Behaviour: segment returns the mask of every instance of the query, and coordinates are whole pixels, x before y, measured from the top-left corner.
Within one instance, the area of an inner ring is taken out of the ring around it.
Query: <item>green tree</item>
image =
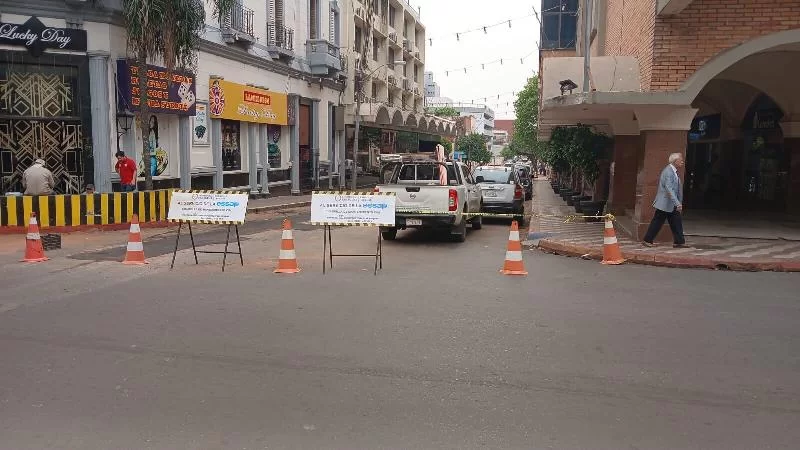
[[[147,135],[149,112],[147,86],[147,77],[141,76],[149,62],[160,61],[171,71],[176,67],[194,72],[197,60],[197,51],[200,41],[200,36],[204,32],[206,15],[202,0],[123,0],[123,12],[127,35],[127,45],[129,50],[130,62],[140,68],[139,85],[140,103],[136,116],[140,129]],[[146,189],[153,189],[151,166],[151,154],[148,139],[142,139],[142,148]],[[229,14],[236,0],[208,0],[215,18]]]
[[[481,134],[476,133],[472,133],[457,140],[457,145],[458,151],[464,153],[467,161],[470,161],[482,164],[488,163],[492,158],[492,153],[487,148],[485,137]]]
[[[461,115],[455,108],[447,106],[442,107],[434,107],[428,108],[427,113],[434,115],[438,117],[449,118],[459,117]]]
[[[524,88],[518,95],[514,103],[516,118],[514,126],[514,132],[512,140],[514,144],[517,154],[524,154],[537,159],[540,149],[540,144],[537,140],[538,126],[539,99],[538,86],[539,82],[538,75],[534,75],[528,79]]]
[[[510,159],[517,155],[517,154],[514,148],[510,143],[509,145],[507,145],[502,149],[500,154],[505,160]]]

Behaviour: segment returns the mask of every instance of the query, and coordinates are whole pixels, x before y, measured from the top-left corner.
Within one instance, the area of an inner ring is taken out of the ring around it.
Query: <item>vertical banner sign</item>
[[[312,192],[311,213],[311,223],[315,225],[368,226],[395,226],[395,216],[396,198],[394,193],[353,193],[330,191],[332,192]]]
[[[204,102],[197,102],[195,106],[196,110],[193,120],[192,135],[193,145],[200,146],[209,146],[208,106],[208,104]]]
[[[140,77],[145,77],[147,100],[151,114],[172,114],[188,116],[194,116],[196,112],[196,79],[192,73],[177,70],[169,71],[163,67],[148,65],[146,70],[142,71],[139,66],[131,64],[127,60],[121,59],[117,61],[117,73],[120,109],[127,109],[138,112],[141,100],[140,89]]]

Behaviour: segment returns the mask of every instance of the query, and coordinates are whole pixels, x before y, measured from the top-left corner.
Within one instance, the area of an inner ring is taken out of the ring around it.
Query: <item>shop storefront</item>
[[[139,171],[140,183],[145,177],[145,162],[143,158],[143,141],[148,146],[150,155],[150,172],[156,188],[180,187],[181,172],[190,170],[180,162],[187,160],[190,152],[190,142],[180,139],[181,133],[189,133],[189,117],[195,116],[197,111],[195,74],[181,71],[169,71],[163,67],[148,65],[146,71],[141,71],[139,67],[121,58],[117,63],[117,83],[118,117],[124,117],[140,111],[142,96],[140,90],[140,77],[144,77],[148,110],[144,131],[137,123],[130,131],[118,128],[118,134],[124,138],[118,140],[119,149],[136,159]],[[193,135],[198,130],[192,130]]]
[[[213,165],[217,171],[212,184],[214,188],[249,186],[254,193],[259,185],[281,179],[288,179],[288,175],[267,170],[271,167],[280,168],[282,163],[281,148],[288,147],[288,95],[252,86],[240,84],[220,79],[211,79],[209,83],[208,114],[211,124],[211,146]]]
[[[23,19],[0,22],[0,45],[8,49],[0,51],[0,194],[22,192],[22,173],[37,159],[42,158],[53,174],[56,182],[55,190],[59,193],[75,193],[83,191],[85,184],[92,181],[90,96],[89,91],[89,61],[87,55],[87,35],[85,30],[45,26],[36,16]]]

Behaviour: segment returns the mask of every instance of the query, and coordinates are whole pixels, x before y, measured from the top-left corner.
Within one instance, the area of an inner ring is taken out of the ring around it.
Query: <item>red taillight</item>
[[[378,187],[376,187],[378,186],[374,187],[373,192],[378,193],[376,192],[380,192]]]
[[[455,211],[457,210],[458,200],[458,195],[456,190],[454,189],[450,189],[449,192],[449,201],[448,205],[449,211]]]
[[[520,199],[523,197],[524,193],[523,188],[521,185],[517,184],[515,188],[515,190],[514,194],[515,200]]]

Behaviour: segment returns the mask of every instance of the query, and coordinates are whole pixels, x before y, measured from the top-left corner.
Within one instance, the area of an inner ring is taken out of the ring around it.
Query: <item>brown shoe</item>
[[[641,243],[643,247],[651,248],[656,246],[657,245],[651,242],[643,241]]]

